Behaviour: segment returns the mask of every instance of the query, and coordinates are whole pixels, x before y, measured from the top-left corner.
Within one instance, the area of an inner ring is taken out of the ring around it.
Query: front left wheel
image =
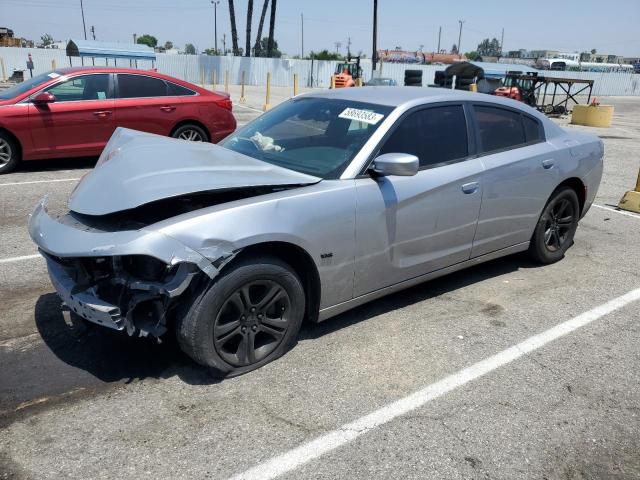
[[[8,173],[14,170],[17,166],[20,160],[19,148],[13,138],[0,130],[0,174]]]
[[[295,344],[305,311],[305,296],[301,281],[290,266],[275,257],[250,257],[233,265],[202,294],[196,298],[190,309],[178,322],[176,332],[181,349],[198,363],[210,367],[215,375],[227,377],[243,374],[258,368],[286,353]]]

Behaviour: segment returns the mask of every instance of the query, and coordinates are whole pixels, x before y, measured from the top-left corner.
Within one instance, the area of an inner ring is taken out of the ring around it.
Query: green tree
[[[273,40],[273,51],[271,55],[269,55],[268,48],[269,41],[268,37],[263,37],[261,41],[257,43],[255,49],[254,56],[263,57],[279,58],[283,55],[279,50],[277,41]]]
[[[472,61],[476,60],[477,59],[481,57],[477,51],[470,51],[472,52],[467,52],[465,55],[466,58]]]
[[[483,41],[478,44],[477,48],[477,52],[479,56],[500,56],[500,42],[495,38],[490,39],[486,37]]]
[[[47,46],[52,44],[55,42],[54,41],[53,37],[49,34],[43,34],[45,35],[41,36],[41,41],[43,46]]]
[[[185,54],[194,55],[196,54],[196,49],[194,45],[190,43],[188,43],[185,45],[184,52]]]
[[[592,55],[594,55],[598,52],[597,51],[596,49],[592,49],[591,52]]]
[[[169,50],[173,48],[174,46],[172,41],[166,41],[164,45],[164,49],[167,50]]]
[[[326,49],[319,52],[310,52],[309,58],[317,60],[342,60],[343,58],[341,55],[335,52],[331,52]]]
[[[222,55],[222,52],[213,48],[206,48],[203,53],[207,55],[214,56],[218,56]]]
[[[143,44],[148,46],[154,48],[157,46],[158,42],[157,38],[153,36],[148,34],[144,34],[137,39],[137,44]]]
[[[456,44],[453,44],[453,45],[450,52],[452,54],[458,54],[458,48]]]

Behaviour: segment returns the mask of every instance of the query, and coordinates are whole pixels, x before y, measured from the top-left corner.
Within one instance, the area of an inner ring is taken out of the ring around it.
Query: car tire
[[[213,375],[219,377],[231,377],[252,371],[280,357],[294,345],[305,314],[305,296],[301,281],[291,267],[277,258],[264,256],[254,256],[230,265],[227,271],[202,293],[197,297],[184,316],[178,320],[176,327],[178,342],[184,352],[197,362],[210,368]]]
[[[578,197],[575,191],[569,187],[561,187],[552,194],[543,211],[536,226],[530,243],[529,252],[530,256],[536,261],[543,264],[550,264],[561,260],[569,247],[573,244],[573,240],[577,227],[580,215],[580,207]]]
[[[11,136],[4,132],[0,131],[0,174],[4,174],[13,171],[18,165],[20,161],[20,153],[18,145]]]
[[[195,124],[184,124],[174,130],[171,136],[174,138],[179,139],[190,141],[203,142],[209,142],[209,137],[203,128]]]

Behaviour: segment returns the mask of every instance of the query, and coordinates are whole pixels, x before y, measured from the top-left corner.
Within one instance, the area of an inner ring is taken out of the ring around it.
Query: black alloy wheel
[[[306,310],[306,300],[303,285],[295,271],[288,264],[276,257],[265,255],[249,255],[230,263],[217,278],[192,300],[188,310],[177,317],[176,333],[181,349],[197,362],[209,368],[215,377],[229,377],[250,372],[278,358],[292,348],[296,341]]]
[[[291,302],[289,296],[283,286],[271,280],[255,280],[247,283],[236,290],[226,301],[218,313],[214,325],[214,342],[216,351],[226,362],[235,367],[243,367],[261,361],[274,351],[282,341],[290,324]]]
[[[561,250],[569,238],[573,227],[575,214],[574,207],[568,199],[562,198],[553,205],[548,214],[545,221],[544,232],[544,241],[545,245],[549,251],[554,252]]]
[[[530,242],[529,252],[532,258],[540,263],[547,264],[553,263],[563,258],[567,249],[572,245],[580,216],[580,204],[576,193],[571,187],[561,187],[553,193],[545,206],[536,226]]]

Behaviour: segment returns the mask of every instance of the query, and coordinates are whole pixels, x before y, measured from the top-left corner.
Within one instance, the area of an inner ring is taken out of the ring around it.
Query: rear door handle
[[[555,163],[555,160],[553,159],[547,159],[542,161],[542,165],[544,169],[549,169],[553,167]]]
[[[95,116],[103,118],[108,116],[112,114],[112,112],[110,111],[94,111],[93,114]]]
[[[467,194],[471,194],[476,192],[477,191],[479,187],[479,183],[477,182],[471,182],[462,185],[462,189],[463,193]]]
[[[161,110],[165,112],[171,112],[175,110],[177,108],[174,106],[166,105],[168,106],[164,106],[160,107]]]

